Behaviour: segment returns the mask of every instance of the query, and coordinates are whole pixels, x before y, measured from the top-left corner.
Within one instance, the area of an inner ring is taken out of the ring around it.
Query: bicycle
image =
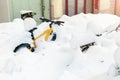
[[[33,32],[38,28],[34,28],[28,31],[31,33],[31,39],[32,37],[34,47],[33,47],[28,43],[23,43],[17,46],[14,50],[14,52],[17,52],[20,48],[24,47],[28,48],[31,52],[34,52],[36,47],[37,47],[36,41],[40,38],[45,35],[45,41],[47,41],[48,40],[50,35],[53,33],[53,29],[52,26],[53,24],[57,24],[59,26],[63,24],[65,22],[61,21],[53,21],[46,18],[43,18],[43,17],[39,19],[43,22],[50,22],[49,27],[49,28],[44,31],[44,32],[40,34],[36,37],[34,37],[34,33]],[[52,41],[55,41],[56,40],[56,36],[58,35],[54,34],[53,35]]]
[[[36,42],[38,39],[44,35],[45,35],[45,41],[47,41],[49,37],[53,32],[52,24],[53,26],[53,24],[57,24],[58,26],[63,25],[61,24],[65,22],[61,21],[53,21],[45,18],[41,18],[39,19],[43,22],[50,22],[49,27],[48,29],[47,29],[42,33],[37,36],[33,41],[34,47],[36,48],[37,47]],[[54,41],[56,38],[56,34],[53,34],[53,36],[52,40]]]

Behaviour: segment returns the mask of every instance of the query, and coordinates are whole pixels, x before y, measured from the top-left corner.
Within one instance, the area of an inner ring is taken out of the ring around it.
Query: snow
[[[34,31],[34,33],[35,37],[44,31],[44,30],[48,28],[49,24],[50,23],[44,22],[37,26],[35,20],[31,18],[28,18],[23,21],[22,19],[15,19],[13,22],[3,23],[0,24],[0,35],[1,39],[0,40],[0,80],[120,80],[120,46],[120,33],[118,30],[116,33],[115,29],[120,22],[120,18],[114,15],[110,14],[86,14],[82,13],[70,17],[65,15],[58,19],[65,22],[62,26],[53,25],[53,31],[57,34],[57,38],[56,41],[50,41],[50,40],[52,36],[51,35],[48,41],[44,41],[44,36],[37,41],[37,47],[34,52],[30,52],[27,48],[21,48],[18,52],[14,53],[13,51],[16,46],[22,43],[27,43],[32,44],[31,35],[28,31],[36,26],[38,29]],[[87,51],[83,52],[81,51],[80,46],[90,43],[95,41],[95,45],[90,47]],[[102,34],[102,36],[96,36],[96,34]]]
[[[22,10],[21,9],[20,14],[25,14],[26,13],[33,12],[30,10]]]
[[[24,20],[24,24],[25,30],[29,31],[30,30],[37,26],[37,25],[36,21],[32,18],[27,18]]]

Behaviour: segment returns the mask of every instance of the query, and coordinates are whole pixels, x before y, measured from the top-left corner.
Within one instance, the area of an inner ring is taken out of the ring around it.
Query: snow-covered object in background
[[[25,14],[26,13],[33,12],[30,10],[22,10],[21,9],[20,14]]]
[[[32,18],[27,18],[24,20],[24,24],[25,30],[29,31],[29,30],[34,28],[38,25],[35,24],[37,24],[35,20]]]
[[[23,20],[27,18],[33,18],[34,15],[36,15],[36,13],[29,10],[21,10],[20,12],[21,16],[21,20],[22,18]]]

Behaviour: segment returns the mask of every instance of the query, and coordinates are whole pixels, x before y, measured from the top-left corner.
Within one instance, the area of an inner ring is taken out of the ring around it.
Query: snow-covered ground
[[[34,20],[30,19],[26,20],[16,19],[12,22],[6,23],[1,23],[0,26],[0,76],[0,80],[120,80],[120,31],[115,32],[115,28],[120,24],[120,17],[114,16],[116,15],[106,14],[87,14],[82,13],[78,14],[71,17],[64,15],[58,20],[60,20],[66,22],[61,26],[53,25],[53,29],[54,31],[57,35],[57,39],[54,41],[50,41],[51,35],[48,41],[44,41],[44,36],[37,41],[37,47],[34,52],[30,52],[27,48],[22,48],[18,51],[15,54],[13,51],[16,46],[22,43],[27,43],[32,44],[31,36],[32,35],[28,32],[29,28],[36,27],[36,24]],[[49,27],[49,23],[44,22],[37,26],[38,29],[34,31],[34,35],[36,36],[43,32],[43,31]],[[90,47],[87,51],[83,52],[81,51],[80,46],[90,43],[95,41],[95,45]],[[100,35],[98,34],[102,34],[102,36],[97,36],[95,35]]]

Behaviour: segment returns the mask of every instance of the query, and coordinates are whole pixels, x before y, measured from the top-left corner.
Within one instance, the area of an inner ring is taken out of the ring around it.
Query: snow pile
[[[29,18],[23,21],[22,19],[15,19],[13,22],[5,23],[0,24],[0,38],[1,36],[0,43],[0,79],[3,80],[57,80],[119,80],[120,78],[120,59],[119,55],[120,51],[119,46],[120,45],[119,38],[119,30],[118,32],[114,31],[114,30],[120,22],[120,18],[114,15],[106,14],[84,14],[82,13],[77,15],[69,17],[70,16],[63,15],[59,20],[66,22],[61,26],[53,25],[53,32],[57,33],[57,37],[56,41],[50,41],[50,40],[52,36],[51,35],[49,40],[45,42],[44,40],[44,36],[37,41],[37,47],[33,53],[31,52],[26,48],[22,48],[16,53],[13,52],[14,48],[18,45],[22,43],[27,43],[32,44],[31,34],[27,31],[32,28],[37,27],[37,28],[38,29],[34,31],[35,38],[37,36],[49,27],[49,23],[45,22],[40,24],[41,25],[36,26],[36,22],[31,18]],[[88,48],[88,50],[84,52],[81,51],[80,46],[91,42],[95,42],[95,45]],[[102,34],[102,36],[95,36],[98,34]]]
[[[94,15],[88,14],[86,15],[86,19],[88,19],[88,22],[87,26],[88,30],[90,30],[95,34],[100,34],[106,31],[110,31],[116,28],[117,24],[118,26],[120,22],[120,18],[114,15],[108,14],[98,14]]]
[[[33,12],[30,10],[22,10],[21,9],[20,14],[25,14],[26,13]]]
[[[31,18],[26,18],[24,21],[24,25],[26,30],[28,31],[32,29],[37,26],[37,24],[35,20]]]

